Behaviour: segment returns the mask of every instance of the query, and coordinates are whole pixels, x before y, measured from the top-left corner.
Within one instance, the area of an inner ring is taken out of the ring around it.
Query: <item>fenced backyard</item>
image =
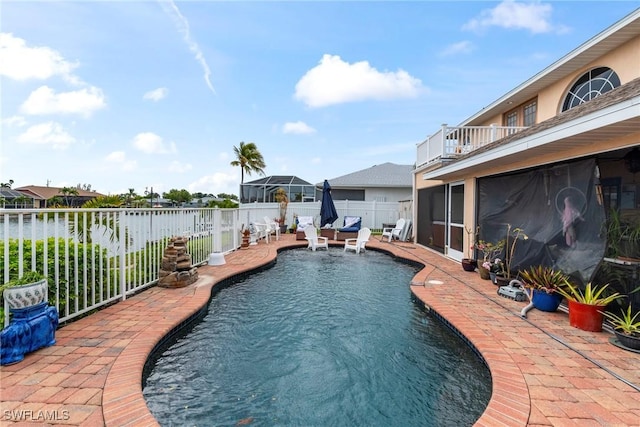
[[[164,251],[170,239],[176,236],[188,237],[188,250],[193,266],[205,264],[212,252],[227,253],[240,247],[242,229],[252,222],[263,223],[265,217],[273,219],[279,215],[278,203],[257,203],[245,205],[238,209],[186,208],[122,209],[0,209],[0,275],[4,283],[29,271],[38,271],[48,278],[49,302],[57,308],[61,324],[145,289],[157,282]],[[411,219],[410,205],[396,203],[335,201],[339,217],[333,227],[340,228],[344,216],[362,216],[362,227],[380,230],[384,224],[393,223],[400,217]],[[311,216],[319,227],[320,202],[289,203],[285,222],[290,225],[296,216]],[[7,314],[1,306],[1,318],[6,319]]]

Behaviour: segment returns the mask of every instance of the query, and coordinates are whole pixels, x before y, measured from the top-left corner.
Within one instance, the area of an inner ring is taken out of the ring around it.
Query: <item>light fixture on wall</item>
[[[623,157],[624,163],[627,170],[632,173],[640,172],[640,151],[637,146],[630,151]]]

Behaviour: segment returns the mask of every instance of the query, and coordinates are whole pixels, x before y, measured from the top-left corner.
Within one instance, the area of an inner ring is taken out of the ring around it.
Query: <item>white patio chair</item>
[[[270,234],[268,230],[268,226],[266,224],[256,223],[251,222],[249,226],[250,234],[250,238],[251,240],[250,245],[256,245],[260,239],[264,238],[266,243],[269,243],[269,236]]]
[[[307,225],[304,229],[305,237],[308,242],[308,247],[314,251],[319,248],[323,248],[328,250],[328,238],[320,236],[318,236],[316,227],[312,225]]]
[[[273,220],[266,216],[264,218],[264,222],[267,226],[270,234],[275,234],[276,238],[276,240],[279,240],[280,234],[280,227],[279,223]]]
[[[406,221],[402,218],[398,219],[394,228],[383,228],[381,239],[382,241],[387,236],[389,243],[394,239],[399,240]]]
[[[371,230],[366,227],[359,229],[357,238],[351,238],[345,239],[344,251],[350,250],[354,250],[358,255],[362,251],[366,250],[365,246],[369,239],[371,235]]]
[[[314,226],[313,217],[314,216],[298,216],[297,219],[297,231],[304,231],[307,226]]]

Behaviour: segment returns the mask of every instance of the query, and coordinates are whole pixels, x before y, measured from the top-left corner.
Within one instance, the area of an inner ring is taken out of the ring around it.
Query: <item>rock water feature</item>
[[[185,287],[195,282],[198,278],[197,269],[191,265],[191,257],[187,251],[187,243],[188,239],[184,237],[172,237],[165,251],[162,260],[161,269],[159,273],[159,279],[158,286],[168,288],[178,288]]]

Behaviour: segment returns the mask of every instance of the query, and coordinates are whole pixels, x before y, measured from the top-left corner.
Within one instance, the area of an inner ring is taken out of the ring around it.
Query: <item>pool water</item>
[[[471,426],[486,408],[491,394],[491,381],[488,369],[467,344],[413,300],[408,286],[417,269],[371,250],[359,255],[332,248],[328,251],[291,250],[280,253],[274,266],[220,291],[212,297],[207,314],[189,333],[172,344],[159,358],[146,380],[144,395],[151,411],[162,426],[228,426],[241,425],[262,426]]]

